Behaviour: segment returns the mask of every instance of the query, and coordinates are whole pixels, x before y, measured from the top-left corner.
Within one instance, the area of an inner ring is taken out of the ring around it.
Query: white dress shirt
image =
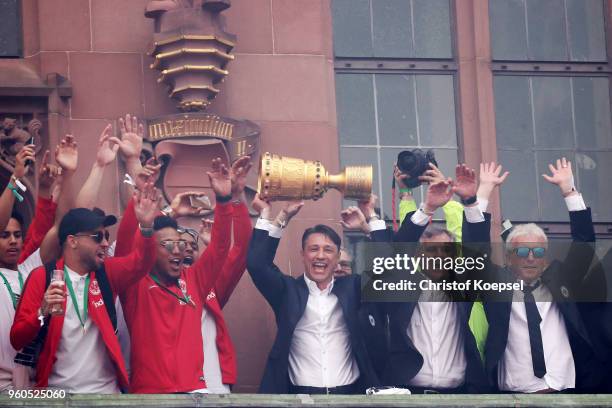
[[[0,392],[12,388],[13,372],[15,368],[14,360],[16,352],[10,343],[10,331],[13,321],[15,315],[15,311],[10,293],[6,287],[3,280],[0,277]],[[42,265],[39,249],[18,266],[18,270],[13,270],[4,268],[0,268],[0,272],[5,276],[14,294],[19,298],[21,291],[18,274],[20,274],[24,283],[32,270]]]
[[[460,326],[459,306],[452,302],[446,293],[439,291],[428,291],[422,293],[416,306],[406,333],[423,357],[423,364],[417,375],[408,381],[409,385],[421,387],[442,388],[455,388],[461,386],[465,380],[466,364],[463,333]]]
[[[334,387],[352,384],[357,380],[360,374],[358,366],[352,352],[350,337],[337,296],[332,293],[334,280],[324,290],[320,290],[314,282],[304,275],[309,292],[307,304],[304,312],[294,331],[290,347],[289,360],[289,376],[292,384],[299,386],[324,387]]]
[[[523,301],[523,293],[519,291],[514,291],[509,326],[507,344],[498,368],[498,382],[501,390],[507,391],[528,393],[550,388],[557,390],[561,390],[575,387],[575,366],[564,319],[557,305],[553,302],[551,293],[543,284],[533,291],[534,298],[549,300],[535,302],[542,320],[540,324],[546,370],[546,374],[541,378],[536,377],[533,371],[532,357],[525,305]]]
[[[102,394],[119,393],[115,369],[98,328],[88,316],[83,329],[76,312],[69,292],[67,288],[67,297],[65,315],[60,342],[55,356],[56,360],[54,364],[48,381],[49,387],[65,390],[74,393],[97,393]],[[72,283],[79,311],[83,315],[84,294],[86,275],[82,276],[67,267],[69,277]]]

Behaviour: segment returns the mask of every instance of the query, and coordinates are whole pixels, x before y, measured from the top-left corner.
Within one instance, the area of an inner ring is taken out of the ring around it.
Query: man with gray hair
[[[485,351],[487,376],[503,392],[548,393],[574,389],[583,392],[595,389],[601,380],[601,369],[589,336],[575,301],[579,298],[593,254],[591,243],[596,241],[590,212],[574,185],[571,163],[563,158],[556,161],[556,166],[548,165],[552,175],[543,175],[546,181],[558,186],[569,210],[572,242],[564,262],[547,260],[548,240],[543,230],[533,223],[516,226],[507,237],[506,244],[507,265],[505,270],[491,266],[488,271],[489,279],[504,282],[522,282],[523,290],[505,291],[500,295],[489,292],[480,292],[485,302],[485,309],[490,326]],[[490,229],[490,218],[486,217],[484,224]],[[487,236],[482,239],[491,240]]]

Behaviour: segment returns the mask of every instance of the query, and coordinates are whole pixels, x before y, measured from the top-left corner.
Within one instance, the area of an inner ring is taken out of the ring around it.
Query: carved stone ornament
[[[6,117],[0,123],[0,156],[4,161],[8,162],[11,166],[15,166],[15,156],[31,138],[34,138],[33,142],[39,150],[41,141],[40,132],[42,125],[38,119],[31,119],[26,128],[21,128],[17,127],[17,119]]]
[[[145,145],[149,146],[150,153],[162,162],[160,181],[165,198],[169,203],[177,193],[189,190],[204,191],[214,205],[214,196],[205,171],[209,171],[212,159],[220,157],[228,167],[241,156],[250,155],[254,163],[258,158],[260,128],[252,121],[230,119],[207,113],[183,113],[152,119],[147,122],[147,130],[145,134]],[[247,181],[247,188],[254,194],[257,178],[255,171],[250,171]],[[149,153],[145,151],[142,161],[149,157]]]
[[[236,36],[223,30],[223,18],[219,13],[231,6],[229,0],[159,0],[149,1],[144,15],[155,20],[155,30],[152,47],[149,53],[155,60],[149,68],[161,71],[157,82],[167,85],[169,96],[178,102],[178,108],[183,111],[200,111],[206,108],[219,92],[218,85],[229,73],[226,65],[236,57],[230,54],[235,44]]]

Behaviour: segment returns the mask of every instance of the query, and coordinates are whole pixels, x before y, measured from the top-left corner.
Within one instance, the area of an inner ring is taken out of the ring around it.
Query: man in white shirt
[[[574,185],[571,163],[563,157],[554,165],[549,165],[552,175],[544,175],[545,180],[558,186],[568,208],[573,242],[563,262],[548,260],[548,240],[543,230],[534,224],[525,224],[514,227],[506,239],[507,269],[490,268],[488,279],[492,281],[523,282],[523,290],[507,291],[501,296],[483,292],[487,317],[490,326],[485,350],[487,376],[503,392],[545,393],[576,389],[581,392],[593,391],[601,382],[601,367],[593,348],[590,333],[586,330],[575,300],[580,298],[580,294],[586,281],[585,276],[593,256],[593,247],[588,244],[596,241],[590,212]],[[491,239],[485,234],[483,240]]]
[[[378,379],[374,370],[359,327],[358,316],[360,305],[360,280],[358,275],[334,278],[333,274],[338,262],[341,240],[337,233],[328,226],[319,225],[306,229],[302,237],[302,257],[304,265],[304,274],[296,278],[283,274],[273,262],[279,240],[285,226],[299,211],[304,203],[288,202],[273,223],[260,217],[254,230],[247,258],[247,268],[256,286],[271,306],[275,314],[278,327],[277,336],[271,351],[260,387],[260,393],[348,394],[363,393],[370,386],[378,385]]]
[[[418,301],[390,304],[387,308],[389,319],[390,346],[383,377],[385,384],[404,385],[414,393],[437,393],[482,392],[487,389],[487,382],[475,339],[468,325],[472,303],[460,301],[465,300],[461,293],[437,290],[421,290],[421,286],[417,284],[413,295]],[[456,192],[464,205],[464,229],[469,228],[463,235],[469,237],[470,222],[485,221],[476,198],[477,184],[475,172],[464,165],[456,168],[456,181],[441,179],[431,181],[424,201],[418,210],[405,218],[399,231],[393,237],[393,242],[414,242],[419,239],[421,252],[428,258],[443,258],[456,256],[455,236],[447,230],[430,224],[433,213],[447,203]],[[390,237],[384,224],[376,220],[373,203],[371,199],[369,203],[361,203],[360,207],[369,223],[370,234],[374,241],[388,241]],[[454,281],[456,276],[454,271],[434,267],[423,268],[414,275],[417,280],[426,280],[434,282]]]

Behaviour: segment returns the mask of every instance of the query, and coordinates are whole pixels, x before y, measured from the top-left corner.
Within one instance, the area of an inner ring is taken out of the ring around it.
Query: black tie
[[[542,337],[540,327],[541,317],[537,308],[534,297],[532,293],[540,284],[539,281],[532,286],[525,286],[523,290],[529,335],[532,358],[533,370],[536,377],[541,378],[546,374],[546,366],[544,356]]]

